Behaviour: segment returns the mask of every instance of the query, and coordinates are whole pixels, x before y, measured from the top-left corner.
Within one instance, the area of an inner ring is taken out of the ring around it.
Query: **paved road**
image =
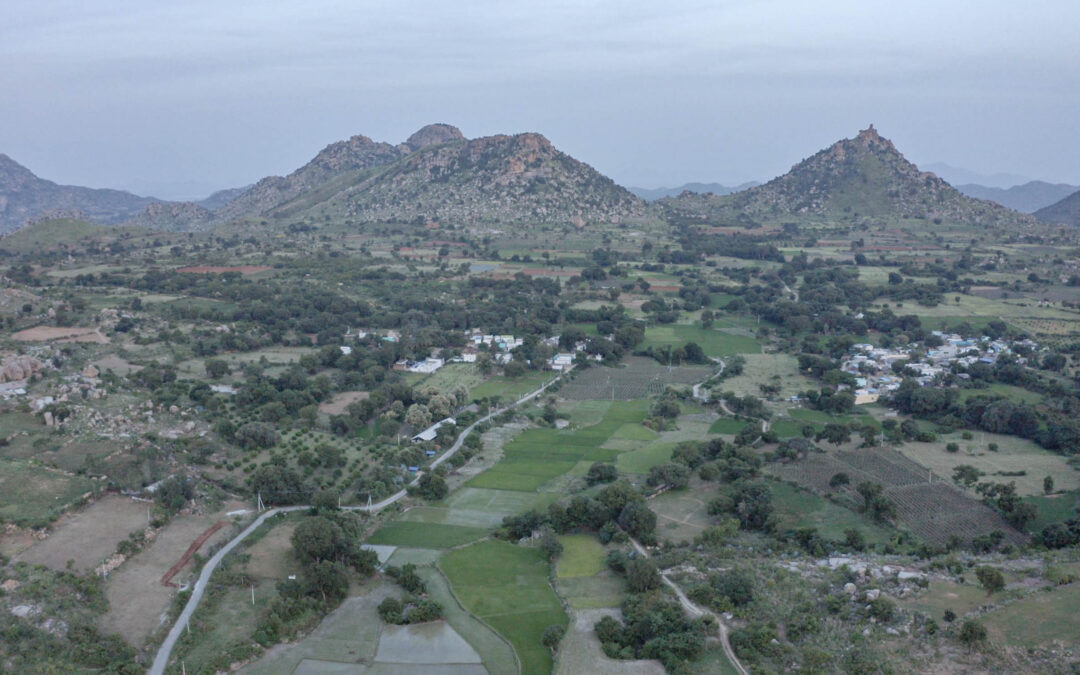
[[[201,601],[206,587],[214,571],[224,557],[269,518],[280,513],[292,512],[312,508],[306,505],[274,508],[266,511],[207,561],[192,589],[191,596],[177,620],[159,649],[149,671],[150,675],[163,675],[165,671],[175,645]],[[510,409],[531,400],[540,395],[572,369],[572,367],[541,387],[512,403],[497,409],[480,418],[462,431],[453,445],[439,457],[431,463],[431,467],[435,468],[458,452],[469,435],[480,425]],[[343,507],[343,510],[367,512],[376,512],[398,501],[406,496],[408,489],[404,489],[378,502],[370,505]],[[420,472],[409,485],[415,485],[424,473]]]
[[[692,602],[678,585],[668,577],[667,572],[661,571],[661,581],[673,590],[684,610],[695,619],[704,616],[710,616],[714,618],[718,625],[722,647],[730,663],[742,675],[749,675],[749,671],[741,664],[730,645],[729,634],[729,628],[721,618],[710,610],[701,607]],[[647,551],[636,539],[630,538],[632,545],[643,557],[650,557]]]

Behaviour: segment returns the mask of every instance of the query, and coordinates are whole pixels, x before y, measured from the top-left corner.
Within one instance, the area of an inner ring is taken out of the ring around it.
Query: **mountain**
[[[1080,191],[1077,191],[1056,203],[1036,211],[1034,215],[1039,221],[1055,224],[1064,224],[1080,226]]]
[[[78,215],[100,223],[116,224],[128,221],[157,200],[117,190],[65,186],[40,178],[5,154],[0,154],[0,233],[11,231],[47,214]]]
[[[968,184],[974,184],[1003,189],[1033,181],[1031,178],[1015,174],[1003,173],[985,174],[939,162],[924,164],[923,169],[933,173],[953,185]]]
[[[214,211],[222,208],[253,187],[252,184],[244,187],[219,190],[213,193],[204,199],[194,203],[210,211]]]
[[[305,166],[283,178],[267,177],[215,214],[222,219],[256,216],[297,219],[307,217],[353,223],[420,220],[476,224],[572,223],[579,226],[592,222],[620,222],[647,217],[651,212],[648,204],[589,166],[555,149],[544,136],[534,133],[467,139],[453,126],[439,124],[425,127],[398,146],[375,142],[361,135],[327,147]]]
[[[923,172],[904,158],[890,141],[880,136],[872,125],[852,139],[844,139],[795,165],[789,172],[762,185],[724,197],[688,193],[659,201],[670,216],[728,223],[780,223],[795,219],[837,222],[862,222],[868,218],[893,219],[921,219],[984,226],[1017,226],[1034,224],[1034,219],[996,204],[966,197],[934,174]]]
[[[684,184],[678,187],[670,188],[651,188],[628,187],[627,189],[639,197],[648,201],[654,201],[666,197],[675,197],[687,191],[702,194],[710,193],[721,196],[744,190],[759,185],[758,181],[751,181],[733,187],[715,183],[700,183],[694,182]]]
[[[1041,181],[1031,181],[1021,185],[1016,185],[1005,189],[975,184],[956,185],[955,188],[967,196],[995,202],[1023,213],[1032,213],[1057,202],[1079,190],[1080,186],[1061,184],[1053,184]]]

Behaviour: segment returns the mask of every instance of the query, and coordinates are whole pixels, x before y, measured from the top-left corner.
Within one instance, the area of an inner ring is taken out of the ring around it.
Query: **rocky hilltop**
[[[466,140],[455,128],[427,128],[413,135],[404,145],[413,151],[393,163],[335,186],[334,194],[319,200],[301,198],[276,210],[277,215],[294,217],[306,213],[330,214],[353,222],[408,221],[419,219],[467,224],[486,223],[520,224],[533,223],[571,223],[582,226],[590,222],[619,222],[648,216],[648,204],[585,164],[557,150],[544,136],[534,133],[495,136]]]
[[[1053,224],[1062,224],[1080,226],[1080,191],[1077,191],[1058,202],[1034,212],[1035,217],[1043,222]]]
[[[967,197],[934,174],[921,171],[898,151],[892,142],[880,136],[872,125],[852,139],[844,139],[795,165],[789,172],[762,185],[728,196],[699,195],[689,193],[660,201],[670,216],[712,221],[755,223],[807,220],[860,222],[864,218],[903,218],[986,226],[1014,227],[1034,224],[1034,219],[997,204]]]
[[[60,213],[77,214],[101,223],[116,224],[128,221],[157,200],[137,196],[124,191],[60,185],[41,178],[6,155],[0,153],[0,233],[10,232],[46,215],[54,216]]]

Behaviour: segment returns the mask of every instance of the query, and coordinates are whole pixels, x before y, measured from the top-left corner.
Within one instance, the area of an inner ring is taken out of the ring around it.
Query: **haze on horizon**
[[[920,166],[940,161],[984,174],[1006,173],[1080,184],[1080,137],[1074,130],[1080,113],[1079,4],[1070,0],[909,2],[900,7],[881,1],[807,3],[790,0],[755,2],[550,2],[386,3],[318,0],[294,8],[257,3],[135,1],[22,3],[5,0],[0,33],[0,150],[45,178],[62,183],[126,189],[165,198],[192,198],[296,169],[327,144],[358,133],[396,144],[425,123],[448,122],[470,137],[538,130],[557,146],[627,186],[672,186],[691,181],[733,183],[771,178],[821,148],[872,123]]]

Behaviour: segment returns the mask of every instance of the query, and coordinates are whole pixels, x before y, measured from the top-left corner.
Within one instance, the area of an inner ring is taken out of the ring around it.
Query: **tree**
[[[1048,475],[1044,478],[1043,482],[1043,486],[1044,494],[1048,495],[1053,493],[1054,489],[1054,481],[1052,477]]]
[[[404,421],[414,429],[424,429],[431,425],[432,420],[432,416],[428,407],[421,403],[415,403],[407,409]]]
[[[558,537],[552,529],[545,526],[541,531],[539,546],[548,561],[553,562],[563,553],[563,546]]]
[[[280,443],[280,435],[272,425],[264,422],[249,422],[236,429],[234,436],[234,442],[241,447],[250,450],[255,450],[269,448]]]
[[[506,364],[503,368],[504,375],[509,378],[518,378],[524,375],[526,371],[526,369],[524,365],[518,361],[514,360]]]
[[[230,368],[229,363],[221,359],[207,359],[204,363],[204,368],[208,377],[215,380],[222,378],[230,373]]]
[[[323,516],[315,516],[300,520],[291,537],[291,543],[296,554],[303,562],[314,562],[326,560],[336,560],[343,552],[343,545],[346,539],[344,531],[338,524]]]
[[[553,652],[556,652],[559,644],[565,633],[564,627],[558,624],[554,624],[547,627],[542,634],[542,644]]]
[[[980,477],[984,475],[982,471],[971,465],[959,465],[953,468],[953,479],[955,483],[969,489],[977,483]]]
[[[323,560],[304,567],[305,581],[311,594],[320,594],[325,602],[338,601],[344,598],[348,591],[349,582],[344,568],[341,564],[327,560]]]
[[[657,588],[661,584],[659,570],[652,560],[639,556],[630,560],[626,566],[626,576],[628,586],[632,592],[641,593]]]
[[[959,632],[958,637],[961,643],[971,650],[985,643],[987,639],[987,630],[982,624],[973,619],[967,619],[963,623]]]
[[[986,565],[978,567],[976,571],[976,576],[979,582],[989,595],[1002,590],[1005,586],[1005,580],[1003,574],[997,569]]]
[[[340,492],[335,489],[325,489],[316,493],[312,499],[313,510],[317,513],[330,513],[338,510],[339,504]]]
[[[830,422],[817,434],[816,440],[824,439],[837,446],[850,441],[851,436],[849,427],[845,424]]]
[[[955,612],[951,609],[946,609],[943,615],[943,618],[945,622],[950,624],[956,620],[957,616]]]
[[[830,477],[829,486],[832,489],[836,489],[850,484],[850,478],[848,474],[844,472],[839,472]]]
[[[443,478],[433,473],[426,473],[418,480],[416,492],[428,500],[435,501],[445,498],[449,491],[447,484]]]
[[[689,483],[690,470],[684,465],[672,463],[666,463],[651,468],[647,480],[648,485],[655,487],[658,486],[668,486],[672,489],[684,489]]]
[[[585,478],[587,485],[591,486],[616,480],[618,476],[616,466],[609,463],[596,462],[590,466]]]

